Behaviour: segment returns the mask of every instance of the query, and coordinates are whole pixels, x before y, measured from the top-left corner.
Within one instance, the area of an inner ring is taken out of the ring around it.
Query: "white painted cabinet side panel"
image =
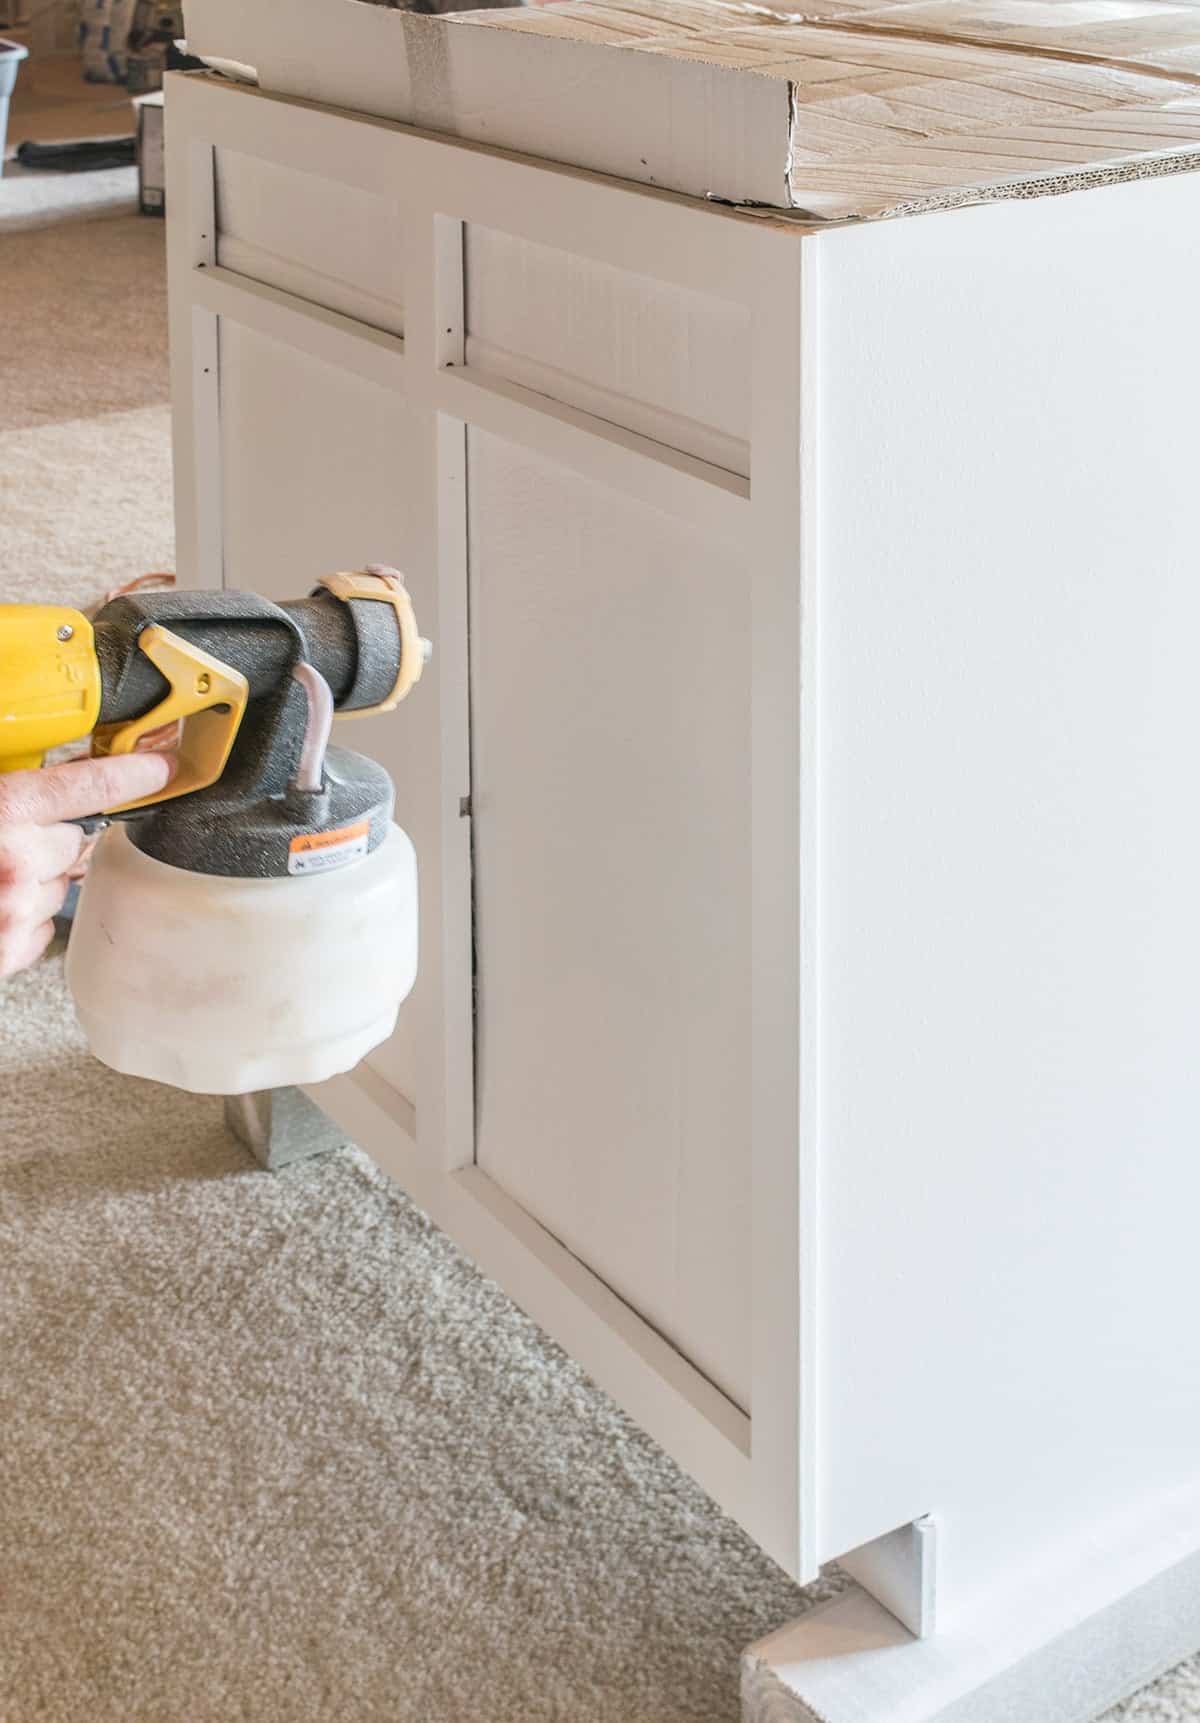
[[[407,410],[397,396],[314,359],[293,346],[264,338],[225,318],[221,324],[221,441],[226,585],[253,590],[275,600],[306,595],[322,574],[379,561],[403,568],[406,560],[406,520],[412,508],[405,491],[405,440],[409,433]],[[385,718],[335,722],[333,743],[375,755],[394,777],[397,821],[414,834],[420,822],[410,804],[427,766],[414,751],[414,726],[404,711]],[[391,1041],[371,1056],[371,1065],[409,1101],[418,1104],[418,1070],[414,1044],[422,987],[420,976]]]
[[[478,990],[478,1160],[484,1170],[741,1406],[749,1405],[749,603],[735,556],[668,518],[480,432],[471,432],[468,449]]]
[[[1200,1259],[1195,1238],[1200,1189],[1200,805],[1195,788],[1200,706],[1195,400],[1200,389],[1200,176],[869,226],[824,236],[821,359],[822,858],[821,1453],[823,1557],[930,1510],[944,1529],[945,1615],[1009,1564],[1041,1562],[1200,1475]]]

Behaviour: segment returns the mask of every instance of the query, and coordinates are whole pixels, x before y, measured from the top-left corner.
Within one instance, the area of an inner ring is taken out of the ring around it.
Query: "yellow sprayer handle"
[[[100,709],[101,682],[91,623],[82,613],[64,606],[0,605],[0,773],[39,767],[49,749],[84,738],[93,730]]]
[[[97,755],[131,754],[145,735],[168,724],[183,721],[178,750],[179,771],[162,792],[105,811],[122,812],[175,798],[206,787],[220,779],[243,719],[249,693],[249,681],[239,672],[156,623],[145,627],[138,636],[138,646],[171,686],[162,702],[135,720],[96,728],[92,752]]]

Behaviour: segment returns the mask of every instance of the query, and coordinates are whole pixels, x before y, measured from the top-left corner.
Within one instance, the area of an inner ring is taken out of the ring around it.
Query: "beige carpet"
[[[0,1723],[711,1723],[734,1723],[740,1649],[814,1600],[794,1587],[353,1149],[270,1176],[225,1137],[216,1104],[111,1075],[85,1055],[53,957],[0,994]],[[169,562],[166,378],[162,352],[161,227],[122,220],[0,238],[0,277],[20,274],[26,295],[16,388],[0,390],[0,597],[88,601],[116,580]],[[1200,1673],[1189,1663],[1122,1711],[1129,1723],[1200,1716]],[[117,334],[99,351],[61,326],[98,330],[97,281],[103,278]]]
[[[136,213],[137,206],[137,169],[126,167],[69,175],[38,169],[27,169],[9,162],[0,183],[0,230],[29,229],[57,223]]]
[[[168,396],[164,284],[164,223],[131,215],[85,224],[64,223],[27,232],[8,232],[0,218],[6,327],[3,348],[3,388],[0,392],[0,424],[6,429],[88,418],[150,406],[165,406]],[[147,496],[147,509],[161,520],[169,513],[161,490]],[[125,465],[118,446],[113,447],[106,465],[113,473]]]
[[[6,988],[0,1017],[0,1354],[0,1696],[4,1723],[232,1723],[580,1719],[595,1723],[682,1723],[734,1718],[738,1651],[804,1600],[355,1150],[271,1176],[225,1138],[216,1105],[110,1075],[84,1055],[54,961]]]

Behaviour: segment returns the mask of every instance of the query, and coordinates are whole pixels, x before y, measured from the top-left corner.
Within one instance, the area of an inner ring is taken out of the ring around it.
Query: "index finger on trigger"
[[[0,784],[0,819],[45,826],[101,813],[153,794],[164,788],[174,774],[176,763],[172,755],[150,752],[76,761],[39,770],[9,774]]]

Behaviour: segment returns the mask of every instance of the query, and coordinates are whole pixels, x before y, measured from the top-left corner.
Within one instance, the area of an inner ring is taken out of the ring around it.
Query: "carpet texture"
[[[0,1355],[7,1361],[0,1393],[0,1715],[9,1723],[37,1718],[122,1723],[411,1719],[416,1723],[586,1718],[593,1723],[677,1723],[736,1718],[737,1655],[746,1643],[805,1606],[803,1597],[354,1149],[270,1175],[225,1137],[217,1104],[113,1076],[85,1056],[54,959],[5,988],[0,1035]]]
[[[0,220],[5,303],[17,316],[4,341],[0,393],[0,426],[11,428],[86,418],[165,403],[168,397],[164,281],[164,224],[136,216],[44,227],[30,232],[8,231]],[[44,331],[49,340],[32,339],[31,323]],[[109,455],[112,467],[122,461],[118,446]],[[151,505],[162,511],[166,499],[159,495]]]
[[[739,1652],[832,1588],[797,1589],[354,1149],[268,1175],[224,1134],[218,1104],[113,1075],[86,1055],[54,956],[0,991],[0,1723],[727,1723],[735,1723]],[[160,225],[113,220],[0,238],[0,276],[23,280],[17,389],[0,388],[0,597],[87,603],[116,581],[171,562]],[[1133,1723],[1200,1717],[1200,1671],[1190,1662],[1113,1715]],[[103,298],[111,307],[108,344],[64,343],[62,324],[98,331]]]
[[[41,169],[28,169],[10,160],[0,181],[0,231],[41,228],[49,225],[136,213],[138,194],[136,167],[122,167],[70,175]]]

